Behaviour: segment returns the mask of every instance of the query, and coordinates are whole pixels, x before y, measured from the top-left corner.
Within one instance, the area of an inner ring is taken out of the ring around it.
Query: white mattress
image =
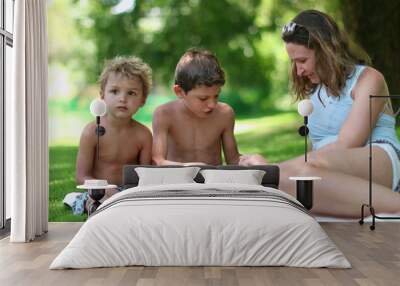
[[[213,184],[195,184],[188,184],[137,187],[118,193],[103,203],[96,214],[89,218],[72,240],[50,265],[50,269],[106,267],[136,265],[155,266],[278,266],[350,268],[350,264],[313,217],[308,214],[293,197],[275,189],[251,185]],[[171,197],[154,197],[157,192],[161,195],[173,190],[182,190]],[[243,194],[240,190],[262,191],[259,197],[252,196],[250,192]],[[191,196],[190,193],[199,193],[203,196]],[[139,197],[137,196],[151,194],[153,197]],[[227,196],[219,196],[225,192]]]

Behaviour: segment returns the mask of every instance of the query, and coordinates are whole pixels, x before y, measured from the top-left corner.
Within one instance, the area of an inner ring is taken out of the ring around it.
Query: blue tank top
[[[310,98],[313,104],[314,109],[309,118],[309,134],[314,150],[318,149],[337,140],[338,135],[341,128],[348,116],[352,108],[353,100],[351,93],[360,75],[366,66],[356,65],[355,70],[347,80],[345,85],[339,97],[329,96],[325,86],[319,86],[311,96]],[[372,135],[372,142],[381,141],[388,142],[400,151],[400,143],[396,135],[395,128],[395,118],[387,114],[381,113],[373,130]],[[369,140],[365,143],[368,144]]]

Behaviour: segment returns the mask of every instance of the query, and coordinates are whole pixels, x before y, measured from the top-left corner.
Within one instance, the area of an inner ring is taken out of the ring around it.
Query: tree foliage
[[[119,0],[100,0],[98,1],[86,1],[77,23],[84,36],[95,45],[94,59],[89,60],[82,66],[91,82],[95,82],[100,73],[105,60],[120,55],[136,55],[141,57],[152,66],[156,85],[169,85],[173,78],[175,66],[181,55],[190,47],[201,47],[213,51],[219,59],[227,75],[227,86],[224,90],[228,93],[229,101],[241,112],[251,113],[259,110],[269,98],[287,93],[287,59],[284,55],[283,44],[279,38],[281,26],[302,9],[313,7],[324,9],[316,0],[297,1],[293,0],[161,0],[133,1],[134,8],[114,14],[113,9],[123,1]]]
[[[185,50],[194,46],[210,49],[218,56],[229,77],[229,82],[232,86],[249,85],[259,88],[265,86],[265,71],[271,68],[259,54],[254,44],[260,36],[258,29],[254,24],[256,13],[260,0],[221,0],[217,1],[211,0],[196,1],[176,0],[161,1],[157,0],[136,1],[134,10],[113,15],[110,11],[117,1],[89,1],[87,19],[81,19],[80,26],[95,43],[97,48],[96,55],[96,66],[90,67],[90,72],[95,75],[100,72],[104,59],[108,59],[118,55],[128,55],[135,54],[145,59],[155,70],[156,80],[165,84],[171,81],[176,63]],[[91,24],[84,26],[89,20]]]
[[[95,84],[105,61],[119,55],[137,55],[150,64],[153,70],[156,87],[169,86],[172,80],[176,63],[182,54],[190,47],[200,47],[209,49],[217,55],[227,75],[227,84],[223,91],[223,97],[233,105],[238,113],[253,113],[265,110],[280,100],[288,91],[288,59],[280,35],[281,26],[294,17],[300,10],[314,8],[325,11],[338,1],[298,0],[130,0],[64,0],[62,1],[49,1],[49,34],[51,38],[49,48],[49,63],[53,66],[62,66],[64,70],[70,70],[74,84],[80,92],[73,95],[93,95],[94,88],[88,86]],[[131,7],[119,8],[128,3]]]

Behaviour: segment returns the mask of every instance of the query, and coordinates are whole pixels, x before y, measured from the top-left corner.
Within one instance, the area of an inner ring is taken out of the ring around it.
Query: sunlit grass
[[[289,159],[302,153],[304,149],[304,142],[297,132],[297,128],[301,125],[302,119],[298,116],[296,112],[286,112],[284,113],[252,119],[237,120],[236,124],[235,133],[239,148],[241,153],[257,153],[263,155],[269,163],[274,163]]]
[[[266,157],[269,162],[275,162],[287,159],[301,153],[303,149],[302,141],[297,134],[296,129],[298,124],[298,117],[294,111],[277,115],[260,117],[253,119],[247,119],[237,120],[235,129],[238,143],[241,153],[259,153]],[[60,144],[51,144],[50,149],[50,167],[49,198],[49,221],[84,221],[87,215],[79,216],[72,215],[71,209],[63,204],[62,201],[66,194],[77,191],[75,180],[75,166],[78,147],[77,143],[70,146],[61,146],[69,143],[62,143]]]
[[[302,154],[304,149],[304,143],[303,138],[298,135],[297,128],[301,125],[302,119],[298,116],[296,112],[284,112],[286,113],[250,119],[245,119],[237,120],[235,129],[236,137],[239,147],[241,153],[258,153],[264,156],[270,163],[274,163],[286,160]],[[78,148],[77,144],[70,146],[50,146],[50,167],[49,198],[49,221],[84,221],[87,215],[77,216],[73,215],[70,208],[61,203],[66,193],[77,192],[75,180],[75,165]],[[400,126],[396,131],[400,138]]]
[[[86,98],[80,99],[76,98],[70,99],[50,98],[48,102],[49,114],[49,144],[52,146],[78,146],[81,132],[88,123],[93,121],[96,119],[89,113],[90,99]],[[138,121],[146,125],[150,128],[152,120],[152,115],[155,109],[162,104],[172,100],[177,97],[170,95],[172,94],[162,95],[150,94],[148,97],[144,106],[133,116]]]
[[[66,147],[60,146],[50,146],[49,151],[50,168],[49,173],[49,221],[83,221],[86,219],[86,215],[79,216],[73,215],[71,209],[62,202],[66,194],[77,191],[75,179],[75,165],[78,146],[70,146]]]

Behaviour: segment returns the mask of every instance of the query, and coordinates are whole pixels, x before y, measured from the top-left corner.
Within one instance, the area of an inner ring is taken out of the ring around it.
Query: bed
[[[231,166],[202,166],[192,182],[184,183],[164,182],[150,185],[138,185],[139,179],[138,172],[143,169],[147,171],[156,167],[131,165],[124,168],[123,180],[126,189],[105,201],[98,209],[84,224],[72,240],[52,262],[49,269],[112,267],[136,265],[153,266],[273,266],[351,268],[350,264],[342,253],[330,239],[314,218],[295,198],[279,190],[279,167],[271,165],[247,167]],[[213,173],[213,170],[238,170],[230,183],[214,182],[204,178],[206,173]],[[261,184],[238,184],[235,180],[249,170],[262,170]],[[162,173],[181,167],[169,166],[164,168],[157,167],[156,170]]]

